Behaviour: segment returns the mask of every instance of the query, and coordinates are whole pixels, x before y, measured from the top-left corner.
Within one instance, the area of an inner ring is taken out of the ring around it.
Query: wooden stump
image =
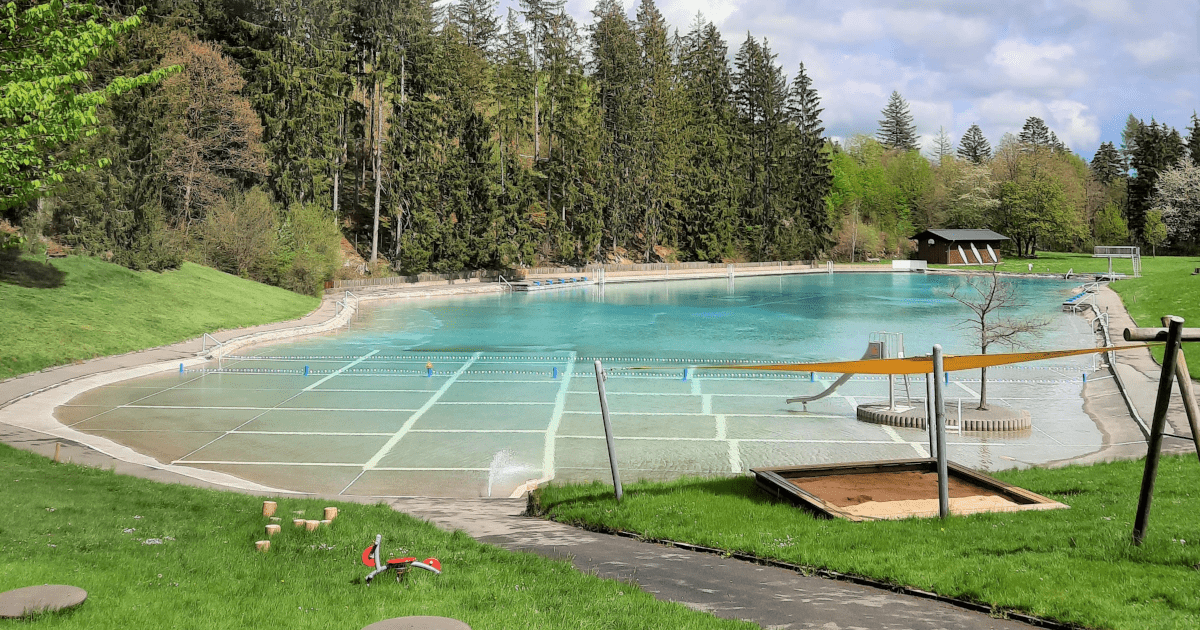
[[[338,514],[338,507],[324,507],[324,520],[332,520],[336,518]]]
[[[262,552],[267,552],[270,547],[270,540],[260,540],[255,543],[256,550]]]
[[[320,521],[320,525],[325,526],[326,526],[330,525],[332,521],[328,519],[326,519]]]
[[[277,524],[268,524],[265,528],[266,534],[269,538],[281,531],[281,526]]]
[[[293,519],[293,525],[298,528],[305,527],[306,525],[306,520],[301,518]]]
[[[275,514],[277,507],[277,503],[274,501],[264,501],[263,506],[263,516],[268,517],[272,516]]]
[[[316,520],[307,520],[305,522],[306,530],[311,532],[316,530],[320,524],[320,521]]]

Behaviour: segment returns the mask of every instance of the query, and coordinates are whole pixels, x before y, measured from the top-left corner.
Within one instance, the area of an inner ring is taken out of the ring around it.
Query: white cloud
[[[1028,118],[1034,116],[1042,118],[1050,129],[1069,147],[1076,151],[1096,145],[1100,137],[1100,127],[1096,116],[1090,113],[1087,105],[1076,100],[1060,99],[1047,101],[1025,97],[1010,91],[991,95],[978,101],[978,112],[982,119],[980,123],[994,146],[1004,133],[1018,134]]]
[[[1179,56],[1183,48],[1181,38],[1173,32],[1165,32],[1156,37],[1128,43],[1123,48],[1135,58],[1138,63],[1144,66],[1171,60]]]
[[[681,32],[686,31],[691,25],[697,13],[703,14],[704,18],[719,27],[736,11],[744,4],[747,0],[665,0],[659,4],[659,8],[668,22],[674,27],[678,27]]]
[[[1067,88],[1082,85],[1086,80],[1086,75],[1072,64],[1076,49],[1070,44],[1033,44],[1023,39],[1005,39],[996,43],[986,57],[991,71],[1000,75],[1006,86],[1030,88]]]

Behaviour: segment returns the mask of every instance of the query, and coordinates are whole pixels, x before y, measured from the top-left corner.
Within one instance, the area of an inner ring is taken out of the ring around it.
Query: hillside
[[[250,281],[187,262],[180,269],[163,273],[137,272],[94,258],[73,256],[45,263],[34,259],[0,259],[0,359],[0,379],[74,361],[157,346],[199,336],[204,333],[300,317],[319,305],[318,299]]]

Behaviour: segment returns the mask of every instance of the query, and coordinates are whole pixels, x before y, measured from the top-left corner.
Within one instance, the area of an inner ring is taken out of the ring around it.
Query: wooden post
[[[1200,413],[1192,386],[1191,378],[1182,347],[1178,350],[1175,373],[1188,422],[1191,430],[1198,458],[1200,456],[1200,418]],[[1164,326],[1169,326],[1168,318],[1164,317],[1162,321]]]
[[[324,507],[324,519],[330,521],[336,518],[338,514],[338,507]]]
[[[275,514],[277,507],[277,503],[274,501],[264,501],[262,511],[263,516],[268,517],[272,516]]]
[[[306,530],[311,532],[316,530],[320,524],[320,521],[316,520],[306,520],[305,523]]]
[[[281,526],[277,524],[269,524],[265,526],[266,535],[269,538],[281,531]]]
[[[54,463],[60,463],[61,461],[60,455],[61,443],[56,441],[55,445],[55,449],[53,459]]]
[[[1140,545],[1144,539],[1147,530],[1149,514],[1160,455],[1166,419],[1175,372],[1184,320],[1178,317],[1170,316],[1166,339],[1166,345],[1154,413],[1152,421],[1145,466],[1133,531],[1133,544]]]
[[[933,352],[936,427],[937,457],[938,488],[939,494],[939,517],[945,519],[949,514],[948,475],[948,466],[946,450],[945,419],[943,365],[942,349],[940,345],[933,345]]]
[[[260,540],[255,543],[256,550],[260,552],[267,552],[270,547],[270,540]]]

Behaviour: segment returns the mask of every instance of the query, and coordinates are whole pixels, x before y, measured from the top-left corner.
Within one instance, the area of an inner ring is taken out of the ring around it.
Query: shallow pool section
[[[388,496],[508,496],[529,480],[610,480],[593,364],[599,357],[611,376],[606,383],[623,480],[664,479],[687,475],[741,474],[749,468],[928,456],[928,440],[923,431],[866,424],[853,418],[856,404],[887,400],[887,378],[856,376],[831,397],[804,406],[785,404],[786,397],[818,393],[837,377],[694,369],[696,365],[733,361],[788,361],[859,358],[872,331],[904,332],[908,355],[925,353],[936,340],[950,352],[971,352],[967,331],[954,327],[966,312],[943,295],[955,278],[883,274],[839,274],[723,281],[695,281],[567,289],[562,292],[396,302],[373,306],[350,328],[334,335],[259,348],[194,372],[150,377],[93,390],[55,411],[63,424],[134,447],[167,462],[221,471],[277,488],[333,494]],[[1082,378],[1093,366],[1091,357],[989,369],[989,400],[1031,411],[1035,428],[1022,434],[950,434],[950,458],[968,467],[992,470],[1066,459],[1098,450],[1102,436],[1082,409]],[[1053,321],[1036,348],[1085,347],[1094,343],[1085,319],[1057,312],[1071,283],[1022,281],[1019,288],[1030,304],[1023,314]],[[978,398],[978,373],[953,373],[947,393],[949,417]],[[920,377],[896,382],[897,401],[923,405],[925,382]]]

